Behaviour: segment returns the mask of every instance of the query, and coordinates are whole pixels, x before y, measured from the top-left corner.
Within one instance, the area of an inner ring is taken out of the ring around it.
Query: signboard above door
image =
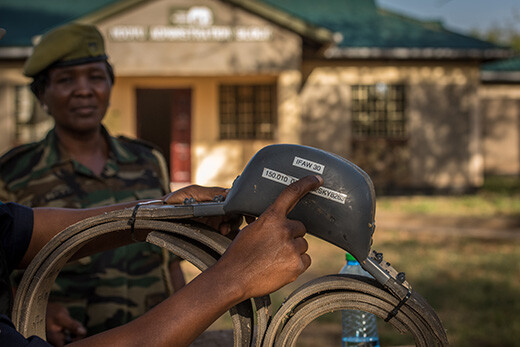
[[[192,6],[192,7],[180,9],[179,8],[171,9],[168,19],[168,25],[118,25],[110,27],[108,31],[108,35],[109,39],[116,42],[141,41],[150,41],[161,42],[170,41],[193,42],[215,41],[219,42],[228,41],[250,42],[267,41],[271,40],[273,35],[272,29],[268,26],[248,25],[215,25],[215,19],[213,11],[208,6]]]

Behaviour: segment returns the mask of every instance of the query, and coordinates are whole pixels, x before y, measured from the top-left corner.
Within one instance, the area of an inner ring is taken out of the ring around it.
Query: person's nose
[[[89,96],[93,94],[92,86],[87,76],[79,76],[77,79],[76,83],[75,94],[79,96]]]

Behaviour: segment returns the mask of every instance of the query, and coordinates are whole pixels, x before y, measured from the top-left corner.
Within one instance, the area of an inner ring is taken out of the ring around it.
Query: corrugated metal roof
[[[520,82],[520,56],[519,56],[508,59],[500,60],[494,62],[483,64],[481,67],[481,78],[483,82],[492,83],[516,83]]]
[[[377,8],[374,0],[328,0],[324,1],[308,0],[261,0],[263,2],[299,17],[315,25],[324,27],[343,36],[343,40],[337,43],[338,48],[368,47],[383,48],[445,48],[468,49],[484,49],[497,48],[495,44],[450,31],[444,28],[441,22],[422,21]]]
[[[446,30],[440,22],[421,21],[377,8],[374,0],[328,0],[324,1],[308,0],[221,0],[237,5],[322,44],[327,43],[331,46],[325,53],[325,57],[349,57],[353,58],[388,57],[405,59],[410,58],[463,58],[492,59],[511,56],[511,50],[488,42]],[[30,47],[32,38],[56,26],[104,11],[109,7],[119,5],[121,9],[131,3],[144,2],[137,0],[76,0],[72,1],[54,0],[1,0],[0,5],[0,25],[7,30],[7,35],[0,42],[0,47]]]
[[[482,66],[482,70],[485,71],[505,71],[503,72],[512,71],[520,71],[520,56],[519,56],[508,59],[506,59],[493,62],[484,64]]]
[[[32,38],[53,28],[71,21],[75,20],[121,0],[75,0],[71,1],[55,0],[2,0],[0,3],[0,26],[6,29],[7,33],[4,38],[0,41],[0,47],[23,47],[32,46]]]

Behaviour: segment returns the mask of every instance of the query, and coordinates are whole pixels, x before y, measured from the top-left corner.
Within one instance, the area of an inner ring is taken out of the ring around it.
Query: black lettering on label
[[[298,178],[267,168],[263,169],[262,177],[285,185],[289,185],[299,179]],[[317,190],[309,192],[312,194],[343,204],[346,202],[347,195],[333,190],[328,188],[323,187],[319,187]]]
[[[314,172],[321,174],[323,174],[325,167],[324,165],[299,157],[294,157],[293,164],[291,165],[298,167]]]

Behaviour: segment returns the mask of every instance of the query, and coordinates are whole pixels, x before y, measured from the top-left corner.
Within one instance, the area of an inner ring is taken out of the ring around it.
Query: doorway
[[[170,180],[176,186],[187,184],[191,183],[191,89],[136,89],[136,96],[137,122],[137,136],[142,139],[155,144],[161,149],[167,161],[170,172]]]

